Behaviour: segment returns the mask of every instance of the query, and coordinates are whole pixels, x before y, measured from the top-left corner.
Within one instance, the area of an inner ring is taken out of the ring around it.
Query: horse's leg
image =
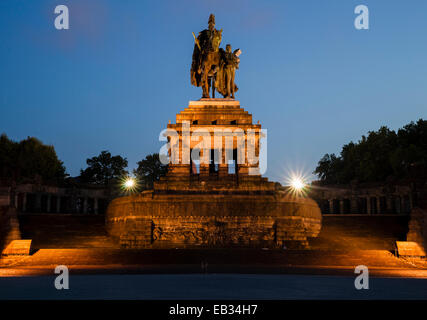
[[[202,89],[202,98],[206,98],[205,84],[206,78],[205,80],[206,68],[206,63],[204,62],[203,61],[200,67],[200,85]]]
[[[212,79],[212,98],[215,98],[215,77],[213,74]]]
[[[208,75],[210,67],[209,69],[205,63],[205,66],[202,79],[203,94],[203,98],[210,98],[209,91]]]

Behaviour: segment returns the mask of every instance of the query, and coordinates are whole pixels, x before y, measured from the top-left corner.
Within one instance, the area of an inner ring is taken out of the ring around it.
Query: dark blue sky
[[[175,121],[175,114],[186,107],[189,100],[200,99],[201,90],[190,85],[189,73],[193,43],[192,35],[207,27],[208,13],[215,12],[217,27],[223,29],[223,47],[227,43],[243,51],[236,81],[240,88],[237,97],[241,103],[268,131],[268,177],[282,182],[288,170],[301,170],[310,174],[324,153],[339,152],[342,145],[384,125],[396,129],[413,120],[427,118],[427,2],[422,0],[402,1],[330,0],[294,1],[219,1],[63,0],[49,1],[1,0],[0,5],[0,130],[16,141],[34,135],[47,144],[53,144],[71,175],[77,175],[87,159],[104,150],[127,157],[131,168],[148,153],[158,152],[161,145],[157,137],[169,120]],[[64,3],[70,8],[70,29],[59,31],[54,28],[54,7]],[[370,12],[370,29],[359,31],[354,28],[354,7],[359,4],[368,5]]]

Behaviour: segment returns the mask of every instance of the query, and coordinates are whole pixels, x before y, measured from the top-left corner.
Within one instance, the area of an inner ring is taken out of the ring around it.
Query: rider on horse
[[[200,32],[195,41],[191,71],[191,84],[197,86],[202,86],[203,90],[203,98],[209,98],[210,77],[214,76],[216,65],[219,55],[218,51],[221,40],[222,30],[218,31],[215,27],[215,17],[212,13],[209,18],[209,28]]]

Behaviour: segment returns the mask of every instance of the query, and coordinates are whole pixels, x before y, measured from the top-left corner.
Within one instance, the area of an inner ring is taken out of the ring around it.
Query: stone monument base
[[[137,195],[115,199],[110,205],[107,212],[106,225],[111,236],[119,241],[123,248],[166,248],[209,247],[268,247],[272,248],[293,243],[306,244],[308,238],[316,237],[320,231],[321,225],[321,214],[317,205],[312,199],[292,197],[281,191],[258,195],[232,193],[224,194],[201,193],[197,194],[157,194],[152,191],[147,191]]]
[[[261,153],[261,124],[252,124],[252,116],[240,106],[239,101],[228,99],[204,99],[197,101],[190,101],[189,106],[176,116],[176,124],[168,123],[168,129],[176,133],[170,137],[170,143],[175,149],[170,151],[182,162],[169,164],[167,175],[154,184],[154,190],[144,192],[134,196],[119,198],[111,202],[107,211],[106,222],[109,233],[120,242],[123,247],[134,248],[168,248],[201,246],[212,247],[229,247],[233,246],[254,247],[272,247],[281,246],[287,242],[306,244],[308,238],[317,236],[321,227],[321,214],[318,205],[311,199],[293,196],[278,184],[269,181],[259,173],[259,159],[252,159]],[[196,154],[207,155],[210,160],[198,164],[184,160],[185,154],[190,155],[196,150]],[[215,162],[215,153],[219,161]],[[225,136],[217,134],[221,131]]]

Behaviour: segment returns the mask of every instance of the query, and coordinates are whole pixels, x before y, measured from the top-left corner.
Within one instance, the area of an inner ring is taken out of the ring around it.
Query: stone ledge
[[[189,101],[189,106],[202,106],[207,105],[218,106],[222,105],[231,106],[240,106],[240,102],[238,100],[226,99],[200,99],[202,100],[193,101]]]

